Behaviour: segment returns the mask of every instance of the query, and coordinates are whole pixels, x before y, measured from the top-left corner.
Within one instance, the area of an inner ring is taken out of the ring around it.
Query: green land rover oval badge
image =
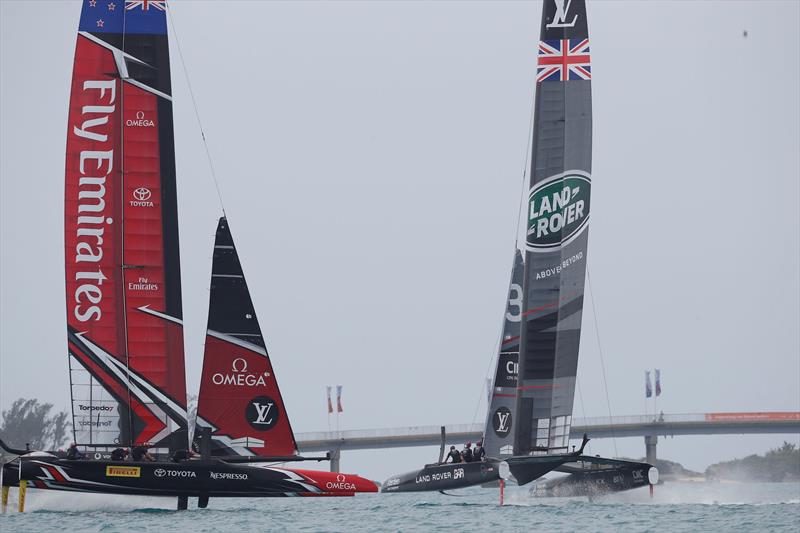
[[[590,201],[591,183],[589,174],[582,171],[572,170],[548,178],[536,184],[529,193],[527,234],[526,243],[529,251],[552,251],[572,241],[588,224]]]

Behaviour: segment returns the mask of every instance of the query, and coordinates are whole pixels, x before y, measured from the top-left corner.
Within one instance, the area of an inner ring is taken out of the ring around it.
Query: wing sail
[[[173,132],[165,2],[134,3],[88,0],[82,8],[74,62],[67,134],[65,190],[65,252],[69,362],[75,439],[79,444],[120,445],[143,443],[167,450],[187,447],[185,382]]]
[[[497,458],[511,456],[513,452],[514,423],[516,407],[517,369],[519,352],[520,328],[522,305],[522,288],[524,272],[524,264],[521,251],[516,250],[504,321],[504,326],[492,388],[491,399],[484,432],[483,445],[487,456]]]
[[[297,446],[266,347],[227,220],[223,217],[219,222],[216,234],[213,259],[208,325],[199,398],[195,436],[200,434],[200,428],[211,428],[211,454],[218,456],[289,456],[297,454]]]
[[[591,183],[591,73],[585,0],[545,0],[540,33],[530,180],[527,211],[524,295],[517,403],[517,425],[515,435],[515,455],[542,453],[565,453],[568,448],[578,357],[586,265]]]

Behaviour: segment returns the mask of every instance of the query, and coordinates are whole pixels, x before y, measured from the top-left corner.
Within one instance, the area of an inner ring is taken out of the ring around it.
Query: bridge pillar
[[[330,472],[340,472],[340,462],[341,450],[337,448],[337,449],[330,451]]]
[[[646,460],[649,464],[654,465],[657,459],[657,443],[658,439],[657,435],[646,435],[644,438],[645,442],[646,452]]]

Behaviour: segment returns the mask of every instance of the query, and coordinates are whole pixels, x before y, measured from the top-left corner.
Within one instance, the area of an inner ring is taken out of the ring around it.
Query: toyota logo
[[[164,477],[166,474],[166,470],[162,468],[159,468],[154,471],[154,475],[157,477]]]
[[[139,201],[144,201],[148,200],[151,196],[151,192],[148,188],[141,187],[134,190],[133,193],[134,198]]]
[[[338,483],[341,483],[345,481],[346,480],[346,476],[341,474],[338,474],[336,479]]]

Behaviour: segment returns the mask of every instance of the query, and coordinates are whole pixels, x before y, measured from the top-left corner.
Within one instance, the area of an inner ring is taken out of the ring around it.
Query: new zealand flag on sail
[[[581,39],[544,40],[539,42],[537,83],[545,81],[590,80],[591,76],[589,38]]]
[[[95,33],[151,34],[162,35],[167,33],[166,16],[166,0],[85,0],[81,15],[79,30]]]

